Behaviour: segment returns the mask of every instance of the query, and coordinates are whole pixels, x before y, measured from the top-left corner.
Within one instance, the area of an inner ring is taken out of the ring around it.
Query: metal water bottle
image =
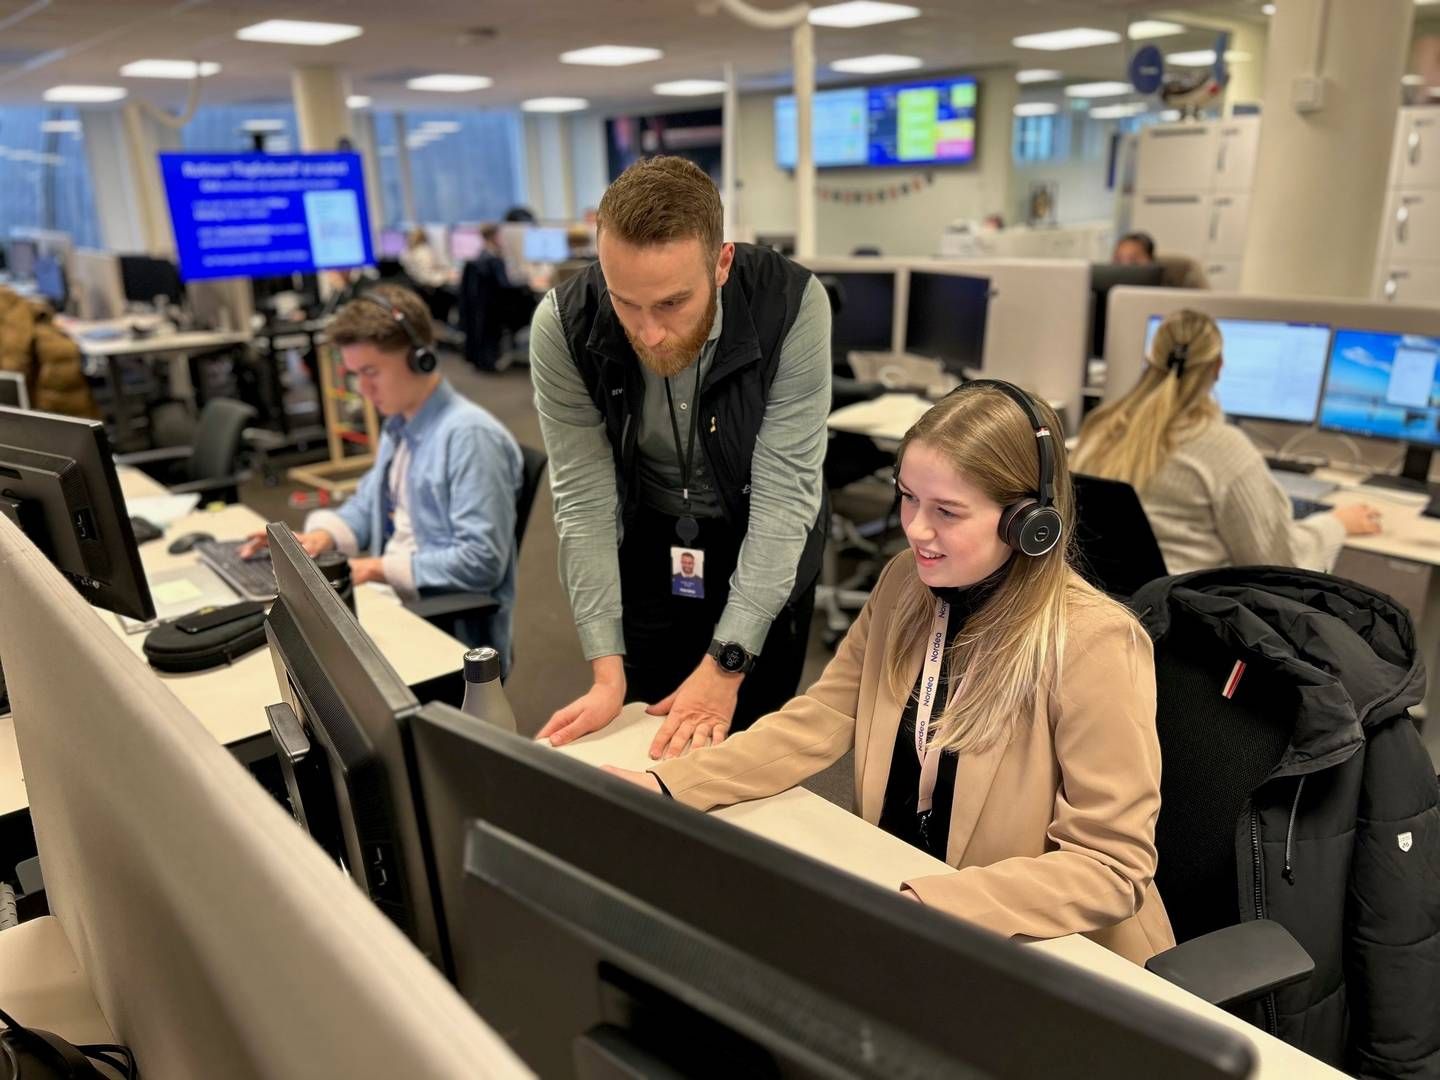
[[[466,652],[464,656],[464,676],[466,685],[462,708],[463,713],[512,733],[518,731],[515,717],[501,685],[501,663],[498,651],[490,647],[480,647]]]

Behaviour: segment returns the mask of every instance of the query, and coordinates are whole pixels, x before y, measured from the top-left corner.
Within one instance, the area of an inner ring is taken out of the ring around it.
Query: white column
[[[1413,12],[1413,0],[1281,0],[1271,25],[1266,64],[1263,125],[1251,205],[1242,284],[1244,292],[1301,296],[1364,297],[1369,294]],[[1297,111],[1295,94],[1310,77],[1322,79],[1323,105],[1316,111]]]
[[[739,117],[739,107],[737,81],[733,64],[727,62],[724,66],[724,78],[726,85],[722,107],[722,157],[721,161],[724,222],[722,235],[727,240],[734,240],[736,227],[739,220],[737,203],[737,179],[736,175]]]
[[[394,115],[396,153],[402,197],[403,219],[410,226],[418,224],[417,202],[415,196],[409,149],[407,142],[407,128],[403,112],[397,111]]]
[[[801,21],[793,30],[793,56],[797,143],[796,164],[794,175],[796,190],[796,256],[802,259],[814,257],[816,248],[816,174],[813,153],[812,130],[812,107],[814,88],[814,41],[813,28],[808,21]]]
[[[366,110],[353,112],[351,119],[355,147],[361,155],[365,181],[367,209],[372,229],[372,242],[378,242],[379,233],[384,221],[384,207],[379,166],[378,143],[374,113]]]
[[[351,138],[350,114],[346,103],[349,92],[348,78],[338,69],[330,66],[297,67],[292,73],[292,88],[301,145],[304,151],[333,151],[342,137]]]

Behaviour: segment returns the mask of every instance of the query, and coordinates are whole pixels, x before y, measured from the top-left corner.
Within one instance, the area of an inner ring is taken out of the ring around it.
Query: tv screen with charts
[[[812,102],[812,137],[816,167],[960,165],[973,162],[977,148],[978,82],[971,76],[816,92]],[[795,98],[786,95],[775,100],[776,157],[780,168],[795,168],[797,144]]]

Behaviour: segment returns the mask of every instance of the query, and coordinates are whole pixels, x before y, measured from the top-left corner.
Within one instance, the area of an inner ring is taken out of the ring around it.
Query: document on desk
[[[241,597],[209,567],[198,563],[176,569],[148,575],[148,582],[157,617],[149,622],[137,620],[121,615],[115,615],[126,634],[134,634],[149,630],[163,622],[175,619],[207,607],[218,607],[237,603]]]
[[[139,497],[126,500],[127,513],[131,516],[144,518],[163,529],[175,521],[194,511],[200,501],[200,495],[196,492],[176,495],[171,494]]]

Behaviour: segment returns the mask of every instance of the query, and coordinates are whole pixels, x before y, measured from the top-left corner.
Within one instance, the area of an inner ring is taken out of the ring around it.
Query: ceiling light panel
[[[1046,51],[1063,51],[1118,43],[1122,40],[1121,35],[1112,31],[1081,27],[1019,36],[1012,39],[1012,45],[1018,48]]]
[[[914,6],[870,0],[851,0],[851,2],[841,3],[811,9],[807,20],[814,25],[835,28],[854,28],[909,19],[919,16],[920,10]]]
[[[485,89],[493,86],[493,80],[485,76],[441,73],[409,79],[406,84],[408,88],[422,91],[460,93]]]
[[[879,74],[889,72],[919,69],[924,63],[919,57],[890,54],[877,54],[837,60],[828,65],[832,71],[856,74]]]
[[[663,55],[662,51],[654,48],[616,45],[608,44],[568,51],[560,55],[560,62],[569,64],[610,67],[623,66],[659,60]]]
[[[235,35],[241,40],[256,42],[310,46],[326,46],[357,37],[363,33],[363,27],[350,24],[277,19],[264,21],[241,29]]]

